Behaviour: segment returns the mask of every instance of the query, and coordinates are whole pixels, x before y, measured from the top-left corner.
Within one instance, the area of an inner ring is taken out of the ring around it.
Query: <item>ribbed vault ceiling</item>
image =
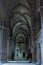
[[[19,1],[16,5],[15,3],[14,7],[11,8],[11,11],[10,9],[8,13],[10,14],[8,14],[10,19],[9,23],[9,27],[10,26],[12,31],[14,32],[12,33],[14,38],[16,38],[16,42],[23,43],[21,42],[26,42],[30,32],[31,22],[32,21],[31,17],[31,13],[32,13],[31,9],[26,0],[24,1]],[[10,24],[11,21],[12,27]],[[16,0],[16,2],[17,2],[17,1]],[[24,5],[24,3],[25,3],[25,4]],[[12,22],[13,22],[13,23],[12,24]]]
[[[22,42],[23,40],[25,41],[25,40],[27,40],[27,38],[31,35],[30,29],[32,27],[32,18],[33,18],[33,12],[35,12],[33,11],[34,9],[32,9],[32,7],[34,8],[35,0],[4,0],[4,7],[5,9],[4,9],[4,12],[5,14],[4,14],[4,18],[6,22],[4,22],[6,27],[9,27],[10,34],[12,35],[13,38],[16,38],[16,40],[18,40]],[[33,7],[32,4],[33,4]],[[12,34],[11,33],[12,33]]]

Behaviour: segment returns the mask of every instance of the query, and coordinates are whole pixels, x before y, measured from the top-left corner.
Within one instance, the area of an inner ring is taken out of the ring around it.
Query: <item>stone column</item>
[[[9,60],[13,60],[11,59],[12,51],[12,47],[13,45],[11,37],[9,39],[9,53],[8,57],[9,55]]]
[[[7,38],[8,34],[7,36],[8,32],[6,29],[2,29],[3,34],[2,35],[2,62],[7,62],[7,45],[8,41],[7,43],[8,39],[7,40],[8,36]]]
[[[2,35],[3,33],[1,29],[0,30],[0,61],[1,63],[2,51]]]
[[[32,58],[32,62],[35,62],[35,48],[34,37],[34,31],[32,27],[31,30],[31,46]]]
[[[41,49],[41,60],[43,64],[43,7],[41,10],[41,26],[42,38]]]

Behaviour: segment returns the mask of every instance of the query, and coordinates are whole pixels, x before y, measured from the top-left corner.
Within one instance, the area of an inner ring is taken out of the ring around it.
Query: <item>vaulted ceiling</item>
[[[1,0],[1,4],[2,2],[1,7],[1,15],[2,25],[8,28],[9,28],[9,29],[11,36],[12,36],[18,40],[20,41],[25,40],[26,41],[29,35],[30,36],[31,35],[30,28],[32,27],[33,19],[34,15],[35,17],[35,13],[36,7],[35,9],[36,5],[35,6],[36,2],[35,0]]]
[[[14,8],[16,6],[16,10],[15,11],[18,11],[19,10],[20,12],[23,12],[25,10],[25,12],[30,12],[28,10],[30,8],[31,11],[32,11],[32,13],[34,15],[35,12],[34,10],[35,10],[35,7],[36,5],[35,5],[36,4],[36,0],[25,0],[24,2],[23,0],[0,0],[1,5],[0,5],[1,7],[0,7],[1,8],[1,18],[2,18],[2,20],[4,19],[6,21],[6,19],[8,20],[7,17],[8,16],[10,10],[11,11],[13,7]],[[27,7],[27,10],[26,9],[24,9],[24,5]],[[21,9],[20,6],[21,6]],[[23,4],[21,5],[21,4]],[[25,3],[25,4],[24,4]],[[18,6],[18,7],[17,7]],[[23,8],[22,7],[23,7]],[[24,9],[24,10],[23,9]],[[8,22],[8,21],[7,22]],[[8,23],[7,23],[8,24]]]

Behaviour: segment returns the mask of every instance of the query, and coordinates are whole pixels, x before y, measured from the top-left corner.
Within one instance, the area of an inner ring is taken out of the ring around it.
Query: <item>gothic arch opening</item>
[[[26,61],[31,62],[41,62],[41,50],[42,48],[40,46],[41,41],[38,40],[40,40],[39,37],[41,37],[39,30],[41,27],[40,25],[39,27],[40,23],[39,24],[40,20],[39,22],[40,17],[39,12],[40,14],[39,9],[37,10],[38,7],[35,6],[37,6],[36,3],[37,0],[4,0],[4,2],[1,9],[1,21],[0,25],[2,26],[0,26],[1,28],[2,33],[3,31],[2,36],[3,36],[2,39],[3,40],[2,43],[2,50],[1,48],[2,52],[1,57],[2,62],[15,61],[24,61],[28,62]]]
[[[9,30],[11,38],[13,41],[12,42],[13,46],[12,44],[12,48],[11,52],[9,52],[11,56],[13,51],[14,54],[13,59],[15,61],[16,60],[20,60],[18,61],[22,60],[20,61],[25,60],[27,60],[25,61],[29,60],[29,55],[28,57],[30,51],[31,58],[30,56],[31,63],[34,58],[33,57],[34,50],[33,49],[32,47],[34,44],[32,43],[35,43],[31,41],[34,41],[33,31],[32,26],[32,11],[30,7],[27,3],[25,0],[25,2],[26,3],[24,6],[24,2],[18,2],[20,3],[15,4],[14,6],[12,5],[11,9],[9,8],[7,12],[8,17],[9,21],[9,28],[10,32]],[[33,51],[32,53],[32,49]],[[32,36],[33,36],[33,37],[32,38]]]

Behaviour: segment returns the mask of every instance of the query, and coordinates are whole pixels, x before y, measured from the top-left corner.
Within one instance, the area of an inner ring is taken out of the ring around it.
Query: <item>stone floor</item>
[[[38,63],[34,64],[36,63],[32,63],[22,62],[24,63],[20,62],[10,62],[6,63],[2,63],[4,64],[0,63],[0,65],[40,65]],[[42,63],[41,65],[43,65]]]
[[[7,63],[1,63],[0,61],[0,65],[43,65],[43,62],[42,64],[36,63],[30,63],[27,61],[7,61]]]
[[[4,64],[2,65],[35,65],[37,64],[29,63],[6,63]]]
[[[1,62],[0,65],[37,65],[33,63],[29,63],[23,62],[25,63],[19,62],[20,63],[16,62],[10,62],[6,63],[3,64]]]

